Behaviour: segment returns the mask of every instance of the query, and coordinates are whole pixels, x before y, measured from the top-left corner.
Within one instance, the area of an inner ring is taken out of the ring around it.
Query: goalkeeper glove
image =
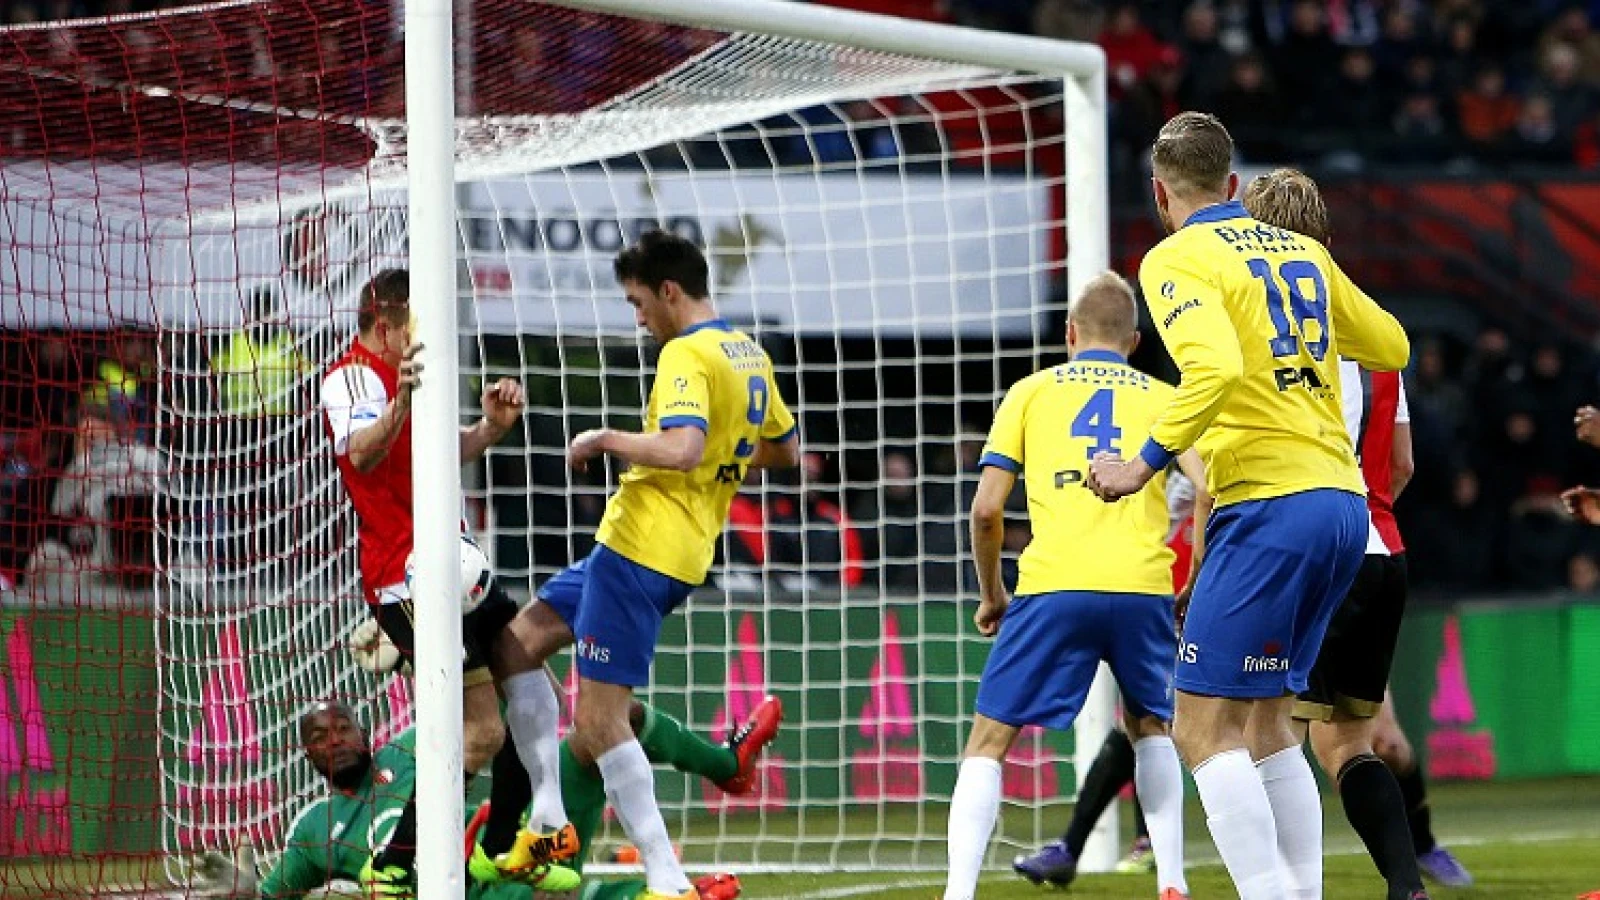
[[[368,671],[378,675],[383,675],[395,671],[402,661],[398,650],[379,626],[375,619],[368,618],[356,626],[349,635],[347,645],[357,664]]]
[[[223,898],[256,898],[259,888],[255,850],[249,843],[243,842],[230,853],[219,850],[206,851],[195,863],[190,873],[194,896],[216,900]]]

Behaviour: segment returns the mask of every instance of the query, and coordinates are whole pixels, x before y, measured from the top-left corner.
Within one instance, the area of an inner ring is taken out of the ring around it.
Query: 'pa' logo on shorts
[[[610,649],[597,644],[593,636],[586,636],[576,641],[576,653],[581,658],[587,659],[593,662],[604,663],[609,662]]]

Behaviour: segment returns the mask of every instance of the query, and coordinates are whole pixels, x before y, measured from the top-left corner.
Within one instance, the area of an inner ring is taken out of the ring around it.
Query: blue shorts
[[[639,565],[602,545],[597,545],[588,557],[560,571],[538,589],[537,597],[565,621],[575,637],[578,675],[589,680],[633,687],[646,687],[662,620],[686,600],[695,587]]]
[[[1365,499],[1343,490],[1321,489],[1275,498],[1237,503],[1215,510],[1207,525],[1205,554],[1180,641],[1175,686],[1189,694],[1244,699],[1272,698],[1304,692],[1331,617],[1349,590],[1364,558],[1368,529]]]
[[[1125,708],[1134,716],[1172,720],[1172,660],[1176,647],[1172,596],[1065,591],[1016,598],[1007,610],[980,682],[975,708],[982,716],[1016,727],[1037,725],[1063,731],[1070,729],[1089,692],[1100,661],[1107,662],[1122,690]]]

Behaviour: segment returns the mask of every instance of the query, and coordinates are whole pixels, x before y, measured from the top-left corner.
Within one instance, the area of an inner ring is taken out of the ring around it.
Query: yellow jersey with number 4
[[[1330,487],[1364,495],[1365,488],[1342,414],[1338,361],[1341,354],[1374,371],[1395,371],[1408,363],[1409,344],[1402,326],[1345,275],[1321,244],[1309,237],[1258,222],[1236,201],[1199,209],[1182,227],[1151,250],[1141,265],[1140,283],[1156,327],[1183,376],[1174,399],[1153,426],[1141,456],[1158,471],[1175,454],[1194,445],[1205,462],[1209,490],[1218,506]]]
[[[733,498],[745,477],[760,440],[784,442],[795,432],[795,420],[778,392],[770,358],[757,342],[719,318],[694,325],[663,346],[648,401],[643,430],[646,434],[679,427],[696,427],[707,435],[701,464],[687,472],[634,465],[621,476],[619,489],[609,501],[595,540],[632,562],[695,586],[704,581]]]
[[[1165,541],[1169,528],[1164,469],[1142,490],[1115,503],[1104,503],[1085,487],[1089,461],[1098,453],[1128,454],[1145,442],[1151,425],[1172,398],[1174,388],[1131,367],[1117,353],[1090,350],[1078,354],[1071,362],[1027,376],[1009,389],[997,413],[980,463],[1022,474],[1027,496],[1032,538],[1019,560],[1018,597],[1062,591],[1087,591],[1171,595],[1174,554]]]

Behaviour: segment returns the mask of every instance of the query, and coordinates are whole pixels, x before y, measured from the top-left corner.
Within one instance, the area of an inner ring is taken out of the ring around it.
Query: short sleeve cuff
[[[1002,454],[990,451],[983,454],[979,461],[979,465],[985,467],[991,466],[1005,470],[1012,473],[1019,473],[1022,467],[1020,463]]]
[[[1140,452],[1139,457],[1156,472],[1164,470],[1177,454],[1163,447],[1152,438],[1146,441]]]
[[[664,431],[673,428],[694,427],[708,433],[709,429],[707,420],[699,416],[679,415],[661,419],[658,424],[660,430]]]
[[[797,424],[778,436],[764,439],[769,442],[776,443],[782,443],[786,442],[797,434],[798,426]]]

